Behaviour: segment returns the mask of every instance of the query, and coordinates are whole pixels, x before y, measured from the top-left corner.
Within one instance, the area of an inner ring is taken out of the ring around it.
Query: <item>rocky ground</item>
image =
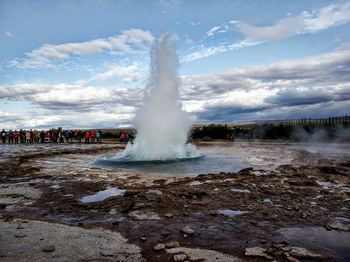
[[[237,172],[225,172],[188,177],[143,175],[137,172],[92,166],[87,164],[98,156],[120,151],[124,145],[22,145],[16,146],[2,145],[0,155],[0,261],[195,261],[346,261],[350,261],[350,157],[350,145],[324,145],[318,148],[282,143],[212,143],[198,144],[199,149],[219,153],[225,149],[225,154],[234,153],[251,160],[251,167]],[[104,194],[112,192],[114,196],[104,199]],[[256,160],[263,159],[264,164]]]

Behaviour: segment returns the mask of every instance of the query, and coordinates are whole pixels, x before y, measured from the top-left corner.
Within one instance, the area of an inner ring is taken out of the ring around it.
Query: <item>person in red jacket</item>
[[[13,134],[14,142],[16,144],[18,144],[19,140],[19,133],[16,129]]]
[[[91,143],[95,143],[96,130],[95,132],[95,130],[91,130],[90,133],[90,141]]]
[[[89,131],[86,131],[84,136],[85,140],[85,143],[89,143],[89,138],[90,136]]]

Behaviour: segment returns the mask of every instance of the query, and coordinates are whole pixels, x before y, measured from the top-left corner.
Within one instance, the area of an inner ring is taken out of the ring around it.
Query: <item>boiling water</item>
[[[179,85],[178,68],[178,59],[174,44],[174,36],[169,33],[165,33],[154,44],[151,56],[151,72],[148,87],[149,92],[145,97],[143,106],[137,113],[134,120],[134,125],[137,130],[137,135],[133,145],[129,143],[123,153],[116,155],[114,159],[141,161],[166,160],[182,159],[198,157],[201,156],[194,146],[186,143],[188,134],[191,125],[188,115],[180,108],[178,87]]]

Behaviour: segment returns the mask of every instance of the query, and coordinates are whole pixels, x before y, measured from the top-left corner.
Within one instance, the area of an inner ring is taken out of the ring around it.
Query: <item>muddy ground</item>
[[[307,147],[285,143],[238,142],[234,143],[202,143],[197,145],[200,151],[215,147],[214,153],[224,149],[226,154],[242,151],[243,158],[261,159],[272,162],[264,168],[252,162],[251,167],[237,172],[225,172],[187,177],[177,176],[160,176],[144,175],[139,172],[92,166],[87,163],[104,154],[116,153],[123,149],[124,145],[1,145],[0,165],[0,261],[204,261],[263,261],[267,260],[284,261],[350,261],[350,157],[350,145],[323,145],[316,148],[322,150],[311,150]],[[95,202],[84,202],[84,197],[91,196],[108,188],[121,189],[120,194]],[[341,146],[342,152],[336,152]]]

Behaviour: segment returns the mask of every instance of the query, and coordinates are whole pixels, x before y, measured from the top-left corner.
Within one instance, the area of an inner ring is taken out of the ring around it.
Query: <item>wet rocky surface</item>
[[[118,259],[122,261],[223,261],[350,261],[350,157],[350,145],[315,146],[280,143],[205,143],[197,145],[201,151],[236,155],[249,163],[251,167],[240,171],[203,174],[189,177],[145,175],[136,172],[93,166],[89,163],[98,156],[120,151],[123,145],[64,145],[2,147],[0,174],[0,261],[25,261],[30,257],[36,260],[54,259],[58,261],[67,260],[75,256],[81,260],[87,260],[79,251],[91,248],[90,260],[100,261]],[[67,237],[75,240],[69,251],[62,241]],[[41,238],[49,239],[43,246]],[[114,241],[118,246],[107,246]],[[93,201],[81,201],[87,197]],[[100,239],[97,245],[94,238]]]

